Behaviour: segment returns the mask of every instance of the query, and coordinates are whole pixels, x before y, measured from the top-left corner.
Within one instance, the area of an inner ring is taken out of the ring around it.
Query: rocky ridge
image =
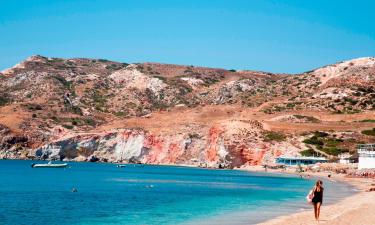
[[[329,132],[331,142],[344,131],[353,132],[339,143],[334,142],[334,147],[340,151],[354,151],[355,145],[346,144],[354,140],[359,143],[373,140],[372,135],[364,135],[360,131],[375,127],[370,121],[375,118],[375,59],[370,57],[351,60],[295,75],[269,73],[254,71],[242,71],[153,63],[137,63],[133,64],[114,62],[102,59],[66,59],[32,56],[15,66],[0,73],[0,158],[34,158],[88,161],[130,162],[161,164],[184,164],[214,167],[238,167],[272,162],[274,157],[284,154],[292,155],[305,154],[309,147],[303,141],[309,138],[315,130]],[[54,155],[41,148],[51,143],[62,145],[62,151]],[[322,145],[322,149],[329,147]]]

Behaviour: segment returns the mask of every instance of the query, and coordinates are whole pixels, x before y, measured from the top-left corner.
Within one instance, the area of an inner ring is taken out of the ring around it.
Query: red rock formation
[[[173,143],[172,142],[169,146],[167,156],[167,163],[176,163],[176,162],[178,159],[184,152],[177,144]]]
[[[144,143],[144,147],[148,148],[151,150],[147,156],[145,157],[147,163],[160,163],[161,159],[162,159],[164,154],[165,154],[164,145],[164,140],[161,139],[153,135],[148,135],[150,136],[146,136]]]
[[[206,160],[209,162],[216,162],[219,158],[217,153],[219,149],[219,145],[218,147],[220,137],[224,130],[218,127],[211,127],[209,131],[209,140],[208,147],[206,151]]]
[[[245,145],[241,146],[241,157],[243,158],[244,164],[251,165],[261,165],[263,162],[266,151],[267,153],[267,149],[264,145],[262,146],[254,145],[256,146],[243,146]]]

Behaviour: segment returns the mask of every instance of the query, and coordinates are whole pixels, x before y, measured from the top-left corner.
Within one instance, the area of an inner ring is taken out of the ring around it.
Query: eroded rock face
[[[36,149],[34,153],[36,158],[47,159],[58,159],[84,161],[125,162],[134,163],[157,164],[183,164],[210,167],[239,167],[245,165],[261,165],[266,160],[272,161],[276,157],[288,151],[286,147],[291,144],[283,143],[277,143],[265,142],[256,137],[263,131],[261,124],[254,121],[232,121],[231,123],[227,123],[201,130],[201,134],[193,136],[186,134],[164,135],[158,135],[139,129],[124,129],[101,133],[80,135],[61,139],[52,144],[61,146],[61,150],[58,153],[50,151],[43,147]]]
[[[27,136],[20,135],[12,133],[10,129],[4,125],[0,124],[0,159],[5,159],[9,158],[12,159],[16,159],[20,157],[23,157],[27,155],[27,153],[25,149],[28,145],[29,140]]]

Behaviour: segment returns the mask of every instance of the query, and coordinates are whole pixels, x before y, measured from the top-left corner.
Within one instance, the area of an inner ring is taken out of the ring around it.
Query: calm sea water
[[[253,224],[271,217],[290,212],[295,212],[309,206],[305,203],[305,196],[313,184],[314,180],[307,180],[292,176],[279,176],[262,173],[253,173],[231,170],[213,170],[171,166],[129,165],[124,168],[118,168],[113,164],[87,163],[70,163],[71,168],[63,169],[40,169],[30,167],[32,161],[0,160],[0,224],[30,225],[35,224],[83,224],[87,225],[110,224]],[[342,184],[325,182],[327,201],[331,202],[343,197],[351,192],[350,188]],[[72,188],[76,188],[79,192],[71,192]]]

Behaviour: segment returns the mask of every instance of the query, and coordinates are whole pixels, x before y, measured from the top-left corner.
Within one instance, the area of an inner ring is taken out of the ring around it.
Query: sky
[[[30,56],[36,54],[50,57],[79,58],[100,58],[128,63],[141,62],[154,62],[213,67],[241,70],[245,69],[284,73],[299,73],[329,64],[358,57],[375,56],[375,1],[369,0],[316,0],[312,1],[292,0],[131,0],[67,0],[63,1],[53,0],[0,0],[0,70],[10,67]]]

